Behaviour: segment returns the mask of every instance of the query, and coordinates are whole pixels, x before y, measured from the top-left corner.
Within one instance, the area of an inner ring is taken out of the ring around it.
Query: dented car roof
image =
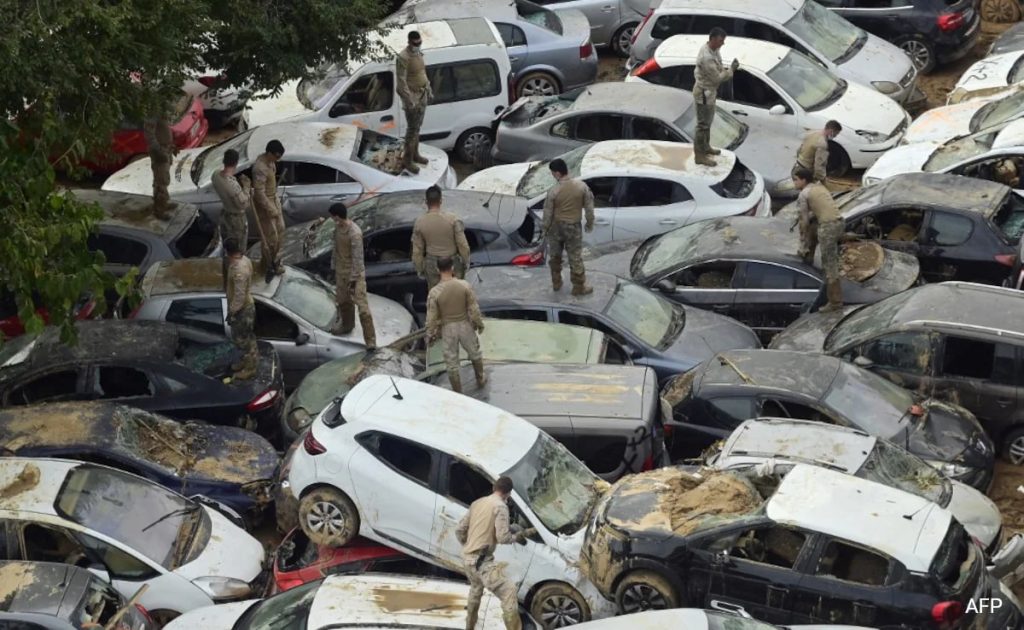
[[[799,392],[820,399],[827,391],[844,364],[842,360],[831,356],[811,353],[756,349],[758,350],[734,350],[721,353],[699,367],[693,387],[695,392],[704,387],[715,385],[747,386],[763,389],[780,389]]]
[[[880,205],[899,205],[906,204],[913,207],[931,206],[977,212],[986,217],[992,217],[1012,190],[1008,186],[978,178],[942,173],[902,173],[853,192],[839,200],[839,211],[846,217],[871,210]]]
[[[172,241],[188,228],[199,212],[198,207],[189,203],[173,200],[169,202],[168,212],[169,218],[158,217],[153,210],[152,196],[120,192],[91,189],[75,189],[70,191],[79,201],[98,204],[105,214],[104,218],[100,220],[100,224],[149,232],[160,236],[166,241]]]

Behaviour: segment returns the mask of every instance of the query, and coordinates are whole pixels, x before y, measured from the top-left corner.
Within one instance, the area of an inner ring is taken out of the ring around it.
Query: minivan
[[[427,108],[420,134],[421,141],[444,150],[454,150],[459,159],[470,162],[480,142],[491,139],[491,125],[497,114],[513,101],[512,69],[507,50],[495,25],[484,18],[464,18],[404,25],[382,36],[374,34],[371,38],[379,47],[364,59],[324,67],[312,78],[285,84],[279,95],[251,100],[250,124],[254,126],[284,120],[308,120],[348,123],[399,138],[405,134],[406,120],[396,89],[395,56],[407,45],[408,33],[415,30],[422,34],[422,50],[434,98]],[[373,52],[382,52],[387,55],[383,60]]]

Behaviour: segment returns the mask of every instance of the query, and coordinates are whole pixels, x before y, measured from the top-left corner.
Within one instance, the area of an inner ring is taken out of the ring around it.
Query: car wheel
[[[459,160],[466,163],[475,164],[477,155],[481,151],[485,151],[489,152],[492,144],[491,134],[490,130],[482,127],[476,127],[465,131],[460,135],[456,143],[455,152]]]
[[[180,616],[179,612],[162,609],[159,610],[147,611],[150,617],[158,628],[161,628]]]
[[[830,177],[835,177],[840,178],[846,175],[850,171],[851,167],[850,158],[844,149],[837,143],[833,141],[828,141],[829,155],[827,165],[827,172]]]
[[[590,620],[591,614],[589,607],[581,594],[568,584],[552,583],[540,587],[532,598],[530,606],[530,614],[544,629],[559,628],[585,622]]]
[[[349,498],[336,488],[322,487],[314,490],[303,497],[299,504],[299,519],[301,529],[311,542],[320,546],[339,547],[349,542],[359,531],[359,517],[357,509]]]
[[[917,36],[910,36],[898,39],[896,43],[901,50],[905,53],[912,62],[919,73],[924,74],[931,72],[934,68],[936,64],[935,54],[933,48],[923,37]]]
[[[666,578],[652,571],[636,571],[627,575],[620,583],[616,591],[616,601],[620,614],[627,614],[651,610],[659,610],[680,607],[680,602],[675,589]]]
[[[1008,432],[1005,436],[1002,443],[1002,455],[1006,460],[1015,465],[1019,465],[1024,464],[1024,428],[1016,428]]]
[[[517,82],[518,88],[517,96],[521,98],[525,96],[553,96],[559,93],[560,89],[557,80],[552,76],[544,72],[531,72],[524,76],[521,80]]]
[[[611,44],[612,51],[621,58],[628,58],[631,50],[632,39],[638,24],[636,23],[629,23],[619,28],[612,37]]]
[[[1019,0],[982,0],[981,9],[982,20],[999,23],[1008,23],[1015,22],[1021,19],[1022,11]]]

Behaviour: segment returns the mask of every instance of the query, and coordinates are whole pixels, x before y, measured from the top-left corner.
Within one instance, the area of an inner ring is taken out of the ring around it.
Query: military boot
[[[484,368],[482,360],[472,361],[478,390],[485,387],[488,381]]]
[[[838,279],[833,281],[828,281],[826,285],[826,292],[828,303],[820,308],[818,312],[828,312],[841,310],[843,306],[841,284]]]
[[[404,169],[413,174],[418,174],[420,169],[414,162],[413,158],[415,149],[408,141],[403,152],[402,164]]]
[[[711,158],[708,154],[700,153],[695,153],[694,158],[695,163],[699,165],[708,166],[716,166],[717,164],[715,160]]]
[[[359,318],[363,333],[364,342],[368,351],[375,350],[376,346],[375,328],[371,313],[367,312],[366,313],[360,312]]]
[[[571,294],[575,296],[579,296],[588,295],[593,293],[593,289],[591,285],[585,284],[574,285]]]
[[[459,393],[462,393],[462,389],[461,376],[457,370],[453,370],[448,372],[448,376],[450,384],[452,391]]]
[[[418,137],[414,144],[413,156],[413,160],[417,163],[425,165],[429,163],[428,159],[423,156],[419,151],[419,147],[420,143]]]
[[[719,155],[721,154],[721,150],[713,147],[709,146],[706,151],[708,155]]]

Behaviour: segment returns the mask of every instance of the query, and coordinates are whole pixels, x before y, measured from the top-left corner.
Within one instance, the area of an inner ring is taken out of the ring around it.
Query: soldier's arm
[[[471,288],[468,290],[467,303],[468,314],[472,325],[478,331],[482,331],[484,328],[482,317],[477,298]]]
[[[425,245],[424,237],[420,231],[418,226],[414,225],[413,233],[411,238],[412,242],[412,248],[411,259],[417,274],[421,277],[424,275],[424,267]]]
[[[453,226],[454,234],[454,238],[459,256],[461,257],[466,268],[468,268],[470,263],[470,248],[465,233],[463,220],[457,218]]]
[[[351,248],[350,252],[352,269],[353,273],[362,278],[365,274],[364,249],[363,240],[361,231],[354,230],[351,240]]]
[[[827,142],[823,142],[820,146],[816,148],[813,169],[813,176],[815,181],[824,182],[826,178],[828,158],[829,154]]]
[[[402,101],[403,105],[408,108],[412,100],[410,91],[407,84],[408,65],[405,59],[402,55],[396,55],[396,77],[397,75],[396,91]]]
[[[494,517],[496,541],[499,544],[509,544],[516,541],[516,535],[510,530],[510,519],[508,507],[503,503],[495,507]]]
[[[456,538],[460,544],[465,545],[467,541],[470,517],[469,511],[468,510],[459,522],[456,528],[455,533]]]
[[[230,189],[230,193],[233,198],[233,202],[237,205],[244,208],[249,204],[249,196],[248,194],[236,178],[229,178],[228,185]]]
[[[274,204],[266,195],[266,186],[269,173],[269,168],[263,163],[258,160],[252,168],[253,182],[253,197],[266,207]]]
[[[548,191],[543,207],[542,227],[545,232],[548,230],[553,221],[554,207],[554,201],[556,186]]]
[[[588,232],[593,229],[595,218],[594,212],[595,204],[593,193],[589,186],[584,183],[584,205],[586,228]]]
[[[436,292],[432,290],[428,295],[427,304],[427,318],[426,327],[428,340],[432,340],[438,338],[440,330],[440,322],[437,301]]]

